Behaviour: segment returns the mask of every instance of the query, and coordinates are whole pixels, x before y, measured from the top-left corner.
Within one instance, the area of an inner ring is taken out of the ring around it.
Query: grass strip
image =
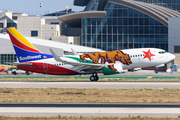
[[[111,103],[112,102],[126,102],[145,103],[180,103],[180,89],[164,89],[160,90],[148,89],[85,89],[65,88],[0,88],[0,102],[86,102],[90,103],[107,102]]]

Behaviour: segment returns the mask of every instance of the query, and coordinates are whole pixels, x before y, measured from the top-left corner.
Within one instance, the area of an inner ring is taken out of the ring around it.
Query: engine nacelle
[[[103,74],[106,75],[118,74],[123,72],[123,68],[121,64],[113,64],[115,65],[110,65],[103,67]]]
[[[123,68],[121,64],[114,64],[114,68],[120,73],[124,72],[123,71]]]

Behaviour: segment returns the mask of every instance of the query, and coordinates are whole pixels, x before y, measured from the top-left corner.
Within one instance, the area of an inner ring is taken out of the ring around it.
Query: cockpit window
[[[159,54],[163,54],[167,52],[165,51],[160,51]]]

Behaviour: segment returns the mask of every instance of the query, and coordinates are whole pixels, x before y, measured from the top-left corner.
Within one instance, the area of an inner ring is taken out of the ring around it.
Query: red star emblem
[[[154,56],[156,56],[150,52],[150,48],[147,52],[143,51],[143,52],[145,55],[143,59],[148,58],[151,62],[151,57]]]

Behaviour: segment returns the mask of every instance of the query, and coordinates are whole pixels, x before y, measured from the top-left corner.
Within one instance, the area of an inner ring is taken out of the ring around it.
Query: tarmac
[[[122,78],[127,79],[180,79],[180,72],[171,72],[173,73],[165,72],[160,72],[157,74],[153,72],[155,71],[151,70],[139,70],[141,71],[128,72],[120,74],[111,75],[107,75],[99,74],[98,75],[100,79],[124,79]],[[14,75],[10,74],[6,75],[8,74],[0,74],[0,78],[70,78],[68,79],[73,78],[83,78],[90,79],[88,78],[92,75],[88,74],[90,75],[75,75],[63,76],[51,75],[47,75],[34,73],[34,74],[27,75],[23,74]]]
[[[144,104],[140,103],[130,103],[125,107],[126,103],[122,103],[122,106],[118,105],[114,108],[114,103],[109,103],[109,108],[106,103],[104,107],[95,105],[91,107],[83,105],[78,102],[79,107],[75,105],[69,106],[69,107],[62,105],[62,107],[50,104],[51,103],[43,103],[42,105],[39,103],[30,103],[29,106],[25,103],[14,104],[15,106],[11,105],[14,103],[7,104],[7,107],[4,103],[0,103],[0,115],[6,115],[12,117],[22,117],[20,116],[29,117],[35,116],[48,117],[61,117],[65,116],[70,117],[74,116],[77,117],[107,117],[138,117],[136,116],[145,117],[162,117],[177,118],[180,114],[180,107],[179,103],[175,104],[171,103],[156,104],[146,103]],[[138,88],[143,88],[162,89],[170,87],[179,89],[180,82],[148,82],[125,82],[125,80],[122,82],[90,82],[92,81],[86,82],[75,82],[59,81],[35,82],[37,81],[32,82],[22,81],[18,82],[6,81],[0,81],[0,87],[16,87],[19,85],[20,88],[24,86],[29,87],[40,87],[46,88],[62,87],[66,85],[67,88],[74,88],[75,86],[84,88],[87,87],[93,87],[98,86],[95,88],[105,88],[112,87],[109,89],[120,89],[124,88],[129,89],[137,87]],[[102,74],[98,74],[101,79],[176,79],[180,79],[180,72],[166,73],[168,72],[160,72],[157,74],[154,73],[154,71],[141,70],[141,71],[128,72],[126,73],[106,76]],[[85,78],[89,79],[90,75],[74,76],[56,76],[50,75],[34,74],[28,75],[30,76],[20,74],[15,76],[10,74],[6,75],[0,74],[0,78],[58,78]],[[48,108],[48,105],[53,106]],[[61,104],[63,103],[58,103]]]

